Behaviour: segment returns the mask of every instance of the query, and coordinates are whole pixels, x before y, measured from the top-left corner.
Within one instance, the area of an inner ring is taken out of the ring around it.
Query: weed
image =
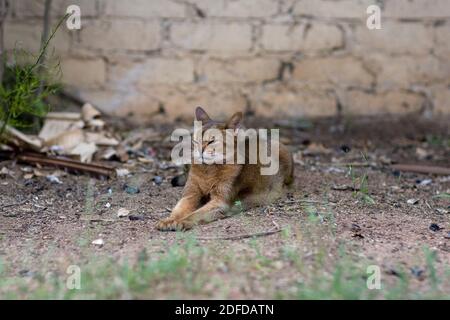
[[[31,57],[31,54],[24,51],[20,52],[16,49],[13,54],[14,62],[12,66],[6,66],[3,79],[0,79],[0,99],[1,103],[0,114],[0,138],[5,130],[7,125],[18,127],[29,127],[36,117],[43,117],[49,111],[49,107],[44,101],[49,95],[53,94],[58,90],[59,86],[46,79],[38,70],[45,70],[50,71],[49,66],[42,63],[43,58],[46,53],[48,45],[66,17],[65,15],[58,23],[50,36],[42,47],[35,61],[31,63],[21,63],[21,58]],[[59,62],[55,69],[59,70]],[[42,86],[45,81],[46,85]]]

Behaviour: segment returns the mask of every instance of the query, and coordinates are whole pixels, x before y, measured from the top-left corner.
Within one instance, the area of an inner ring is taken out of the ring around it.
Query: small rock
[[[419,267],[416,266],[410,269],[410,270],[413,276],[416,276],[414,277],[421,279],[419,278],[423,278],[424,274],[424,270]]]
[[[111,204],[109,202],[105,204],[105,208],[110,208],[111,206]]]
[[[93,241],[92,240],[92,244],[96,245],[97,246],[101,247],[105,244],[104,243],[103,239],[99,238],[100,239],[97,239]]]
[[[399,170],[393,170],[392,173],[394,177],[400,177],[401,173]]]
[[[122,177],[126,176],[130,174],[129,170],[124,168],[119,168],[121,169],[116,169],[116,173],[118,177]]]
[[[380,160],[381,164],[388,165],[392,164],[392,159],[391,159],[385,155],[383,155],[379,157],[379,162]]]
[[[450,239],[450,231],[448,232],[447,233],[444,237],[446,239]]]
[[[0,171],[0,175],[11,176],[9,177],[14,177],[14,172],[5,167],[3,167]]]
[[[330,188],[333,190],[342,191],[359,191],[359,189],[358,187],[354,187],[349,185],[345,185],[345,184],[343,185],[334,185]]]
[[[428,185],[432,183],[432,179],[425,179],[420,181],[419,179],[418,183],[420,186],[424,186]]]
[[[351,231],[355,232],[359,232],[361,231],[361,227],[357,224],[356,223],[352,223],[350,228],[351,230]]]
[[[124,217],[128,216],[130,211],[127,209],[123,208],[119,208],[118,213],[117,211],[117,216],[120,217]]]
[[[171,179],[171,185],[174,187],[183,187],[186,183],[186,175],[183,174],[181,175],[176,176]]]
[[[45,177],[48,179],[47,180],[51,182],[52,183],[62,184],[63,182],[55,175],[49,175]]]
[[[347,153],[351,151],[351,148],[348,146],[344,144],[345,145],[341,145],[340,149],[345,153]]]
[[[387,268],[386,273],[386,274],[395,276],[400,277],[401,275],[395,268],[391,267],[389,268]]]
[[[429,227],[430,230],[434,232],[436,232],[442,229],[438,224],[432,223]]]
[[[23,269],[19,271],[19,275],[22,277],[33,277],[35,276],[35,272],[25,269]]]
[[[418,159],[423,160],[428,159],[426,160],[431,160],[433,157],[432,153],[422,148],[418,147],[416,149],[416,155]]]
[[[128,216],[130,221],[144,220],[144,216],[142,215],[130,215]]]
[[[276,270],[280,270],[283,269],[284,265],[283,261],[280,261],[278,260],[274,262],[273,265]]]
[[[35,176],[34,175],[33,173],[26,173],[28,174],[24,174],[23,178],[27,180],[31,179]]]
[[[153,178],[153,182],[157,185],[160,185],[163,181],[162,177],[158,176],[156,176]]]
[[[126,185],[125,184],[124,189],[128,194],[136,194],[140,192],[140,189],[138,187]]]
[[[414,205],[418,203],[420,201],[417,199],[408,199],[407,202],[407,204]]]

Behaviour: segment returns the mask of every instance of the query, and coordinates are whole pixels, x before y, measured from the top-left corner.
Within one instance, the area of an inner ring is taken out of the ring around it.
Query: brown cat
[[[158,222],[156,228],[162,231],[188,230],[197,224],[208,223],[215,220],[226,217],[235,201],[240,201],[244,208],[267,204],[280,197],[283,193],[284,187],[293,184],[293,165],[292,156],[286,146],[274,140],[268,141],[269,146],[279,147],[278,170],[275,174],[269,175],[260,174],[262,166],[259,156],[256,164],[249,164],[250,151],[254,153],[255,149],[245,148],[245,164],[192,164],[189,173],[182,197],[172,211],[169,217]],[[202,122],[201,158],[214,153],[210,147],[215,144],[215,136],[208,134],[211,128],[219,130],[225,135],[233,131],[236,146],[236,134],[242,129],[242,112],[235,113],[226,123],[213,121],[202,108],[198,107],[196,111],[196,120]],[[194,135],[193,145],[198,143]],[[233,154],[236,158],[237,151]]]

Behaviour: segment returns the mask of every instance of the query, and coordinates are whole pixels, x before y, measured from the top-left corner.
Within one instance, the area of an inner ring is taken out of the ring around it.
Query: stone
[[[140,87],[155,84],[166,84],[189,83],[194,81],[194,64],[190,59],[156,58],[149,58],[140,65],[141,71],[140,76],[137,83]]]
[[[443,59],[447,60],[450,55],[450,25],[448,22],[447,24],[440,26],[439,26],[434,29],[435,31],[435,49],[434,49],[437,55],[441,57]]]
[[[4,34],[5,48],[9,50],[16,49],[22,49],[36,55],[40,50],[41,36],[41,24],[20,22],[7,20],[4,27]],[[70,45],[70,37],[67,31],[63,27],[57,31],[54,37],[51,41],[47,50],[51,53],[54,49],[56,54],[60,54],[68,52]]]
[[[270,85],[264,87],[259,94],[255,95],[251,100],[252,104],[257,114],[264,116],[278,118],[294,117],[298,118],[309,117],[323,117],[336,115],[337,110],[337,104],[335,98],[330,91],[322,90],[312,90],[304,87],[298,86]]]
[[[425,1],[421,0],[396,0],[394,1],[385,1],[383,16],[387,18],[417,19],[420,18],[448,18],[450,15],[450,8],[448,0],[429,0]]]
[[[269,24],[263,26],[263,33],[261,42],[263,47],[267,50],[272,51],[298,51],[302,49],[303,45],[303,41],[304,25],[297,25],[293,26],[287,25],[277,25]]]
[[[125,1],[121,0],[102,0],[105,10],[106,15],[124,17],[151,18],[151,17],[162,18],[181,18],[185,16],[186,10],[184,5],[175,1],[166,0],[162,4],[160,0],[129,0]]]
[[[314,52],[324,50],[330,50],[342,47],[344,46],[344,36],[341,30],[337,26],[333,25],[324,24],[318,23],[313,23],[305,28],[305,38],[302,50],[303,49],[306,52]]]
[[[295,64],[293,75],[294,79],[308,83],[315,84],[333,84],[341,86],[353,86],[370,87],[374,81],[373,77],[365,68],[362,62],[352,57],[326,57],[324,58],[315,58],[302,60]]]
[[[366,10],[368,6],[374,4],[374,0],[349,0],[335,1],[313,0],[303,0],[296,2],[293,11],[294,15],[303,16],[310,16],[324,18],[340,18],[363,19],[367,18]]]
[[[343,114],[360,115],[393,114],[399,114],[416,113],[420,111],[424,104],[424,97],[418,94],[400,91],[392,91],[385,93],[379,93],[373,94],[358,90],[349,90],[342,96],[344,97],[341,102],[343,106]]]
[[[237,59],[228,61],[218,60],[210,60],[205,63],[203,72],[202,74],[207,82],[221,82],[228,83],[226,82],[246,83],[267,81],[272,80],[277,78],[280,66],[280,62],[276,59],[258,58],[251,59]]]
[[[96,1],[90,0],[53,0],[50,14],[53,20],[57,20],[63,17],[66,13],[68,6],[73,5],[79,5],[82,17],[93,17],[98,15],[97,5]],[[45,0],[13,0],[12,3],[12,9],[16,17],[20,18],[43,17],[45,9]]]
[[[80,46],[89,49],[114,50],[133,50],[138,51],[151,50],[155,50],[159,48],[161,44],[161,34],[160,24],[156,21],[124,20],[113,19],[115,20],[102,20],[88,21],[82,25]]]
[[[174,23],[171,28],[171,39],[174,44],[184,49],[208,51],[223,53],[232,53],[236,54],[248,51],[252,48],[252,32],[250,24],[232,23]]]
[[[383,22],[382,29],[378,30],[377,29],[371,30],[364,25],[360,25],[355,28],[354,39],[355,49],[364,52],[376,53],[383,52],[395,54],[414,54],[421,55],[428,54],[434,46],[433,41],[433,34],[430,28],[420,23],[409,23],[387,22]]]
[[[273,0],[235,0],[231,1],[225,0],[188,0],[186,1],[194,5],[203,12],[206,17],[219,17],[242,18],[257,18],[273,16],[278,12],[278,2]]]
[[[377,84],[380,90],[395,88],[408,88],[412,85],[420,84],[421,85],[450,78],[450,66],[442,63],[437,59],[431,55],[418,57],[410,56],[399,56],[377,55],[372,55],[365,58],[370,69],[376,74]]]
[[[61,62],[62,79],[64,83],[70,86],[81,88],[96,88],[101,86],[105,83],[106,79],[106,68],[105,63],[103,59],[99,58],[90,59],[65,58]]]

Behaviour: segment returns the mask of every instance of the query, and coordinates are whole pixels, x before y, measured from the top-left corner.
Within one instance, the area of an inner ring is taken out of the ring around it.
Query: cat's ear
[[[210,118],[204,109],[200,107],[197,107],[195,111],[195,116],[197,121],[201,121],[201,122],[205,123],[211,120]]]
[[[241,112],[236,112],[238,113],[233,114],[227,123],[227,128],[238,130],[241,126],[242,125],[243,113]]]

